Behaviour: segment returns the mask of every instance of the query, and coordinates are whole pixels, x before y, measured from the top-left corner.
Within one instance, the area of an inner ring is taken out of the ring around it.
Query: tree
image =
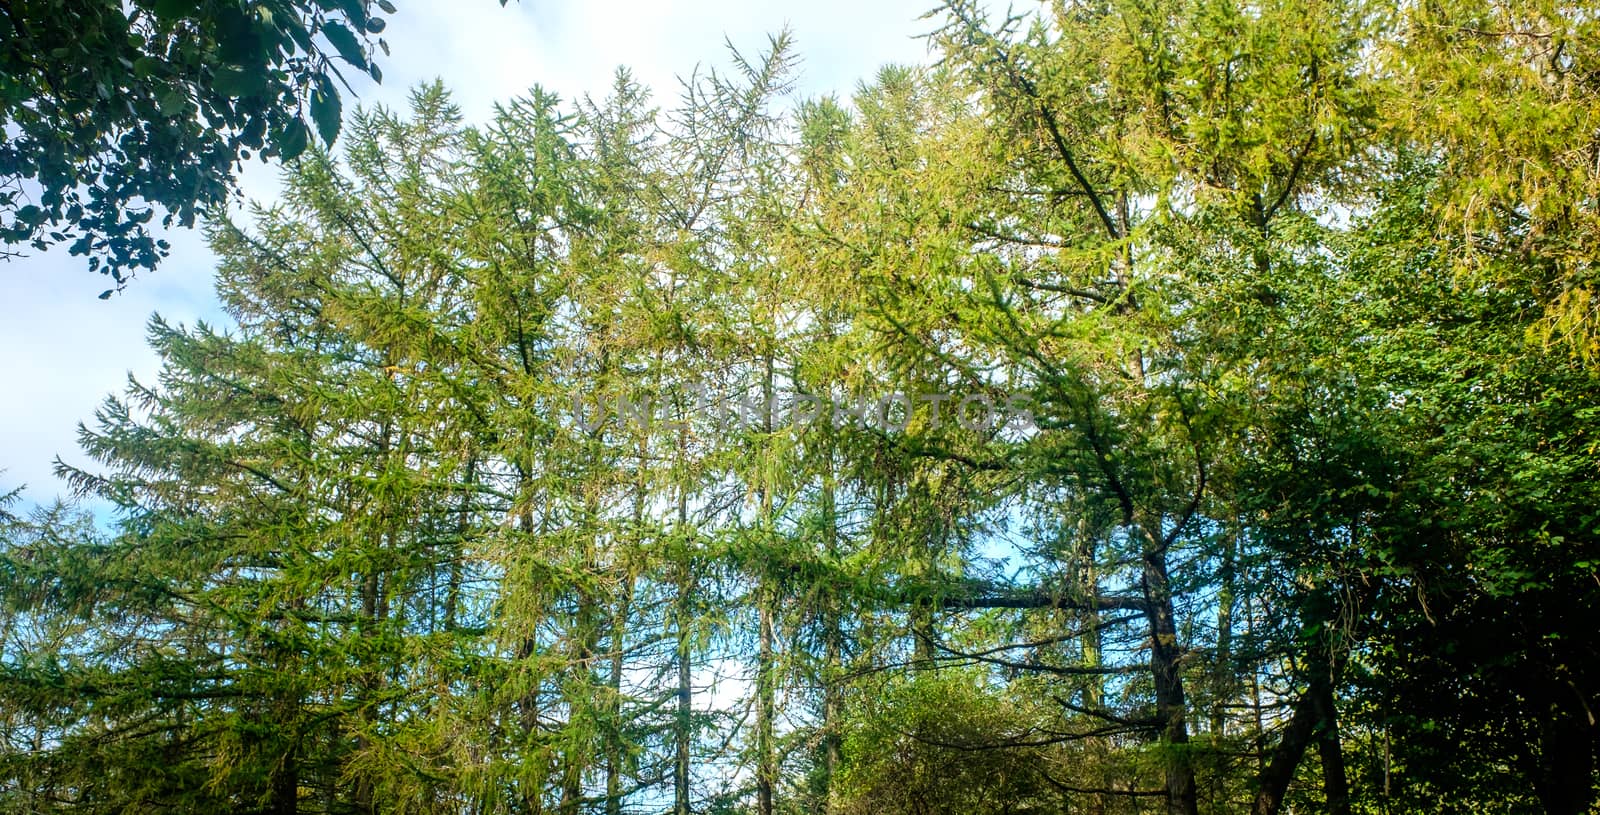
[[[1341,525],[1359,535],[1346,558],[1371,563],[1374,577],[1367,647],[1350,693],[1365,731],[1359,780],[1414,807],[1436,799],[1497,801],[1557,814],[1591,811],[1600,734],[1591,714],[1599,653],[1592,627],[1577,623],[1600,599],[1594,568],[1600,545],[1592,511],[1597,469],[1593,443],[1579,431],[1599,384],[1589,361],[1578,353],[1548,352],[1540,326],[1548,319],[1539,279],[1520,262],[1489,262],[1499,284],[1492,290],[1463,288],[1456,262],[1474,251],[1449,229],[1452,179],[1445,168],[1423,162],[1386,191],[1381,206],[1349,236],[1351,262],[1325,313],[1340,317],[1315,321],[1314,367],[1347,383],[1340,392],[1361,410],[1329,404],[1273,447],[1279,469],[1272,517],[1291,526],[1308,518],[1308,511],[1350,513]],[[1321,485],[1337,504],[1289,487],[1290,483]],[[1301,451],[1297,465],[1285,460],[1285,443]],[[1373,759],[1379,739],[1385,760]]]
[[[1600,165],[1592,122],[1600,115],[1600,87],[1593,79],[1600,67],[1596,20],[1587,10],[1532,2],[1497,3],[1441,2],[1412,6],[1398,3],[1394,16],[1395,33],[1382,58],[1400,85],[1394,115],[1407,148],[1437,163],[1432,206],[1438,229],[1472,236],[1452,248],[1449,264],[1465,280],[1496,280],[1512,269],[1545,312],[1529,329],[1554,350],[1570,352],[1592,363],[1600,361],[1600,308],[1590,262],[1600,244]]]
[[[1220,7],[1173,15],[1138,3],[1057,7],[1055,15],[1007,19],[992,33],[970,4],[950,4],[941,37],[954,75],[951,92],[930,81],[925,93],[940,100],[977,94],[977,110],[903,107],[916,96],[886,84],[848,162],[856,184],[838,198],[840,214],[819,226],[818,254],[838,246],[865,282],[859,317],[882,337],[903,387],[960,385],[993,395],[1025,394],[1039,428],[1019,435],[937,433],[917,425],[893,442],[909,453],[974,477],[993,474],[1001,493],[971,508],[945,497],[924,500],[955,515],[912,537],[957,565],[937,577],[945,608],[1034,607],[1019,629],[1040,636],[976,646],[934,645],[948,660],[979,659],[1002,669],[1058,675],[1064,715],[1080,716],[1120,736],[1149,737],[1170,812],[1198,811],[1198,776],[1208,751],[1226,749],[1220,731],[1195,739],[1194,700],[1199,628],[1192,595],[1220,554],[1215,547],[1228,496],[1215,491],[1242,382],[1253,380],[1254,347],[1242,358],[1207,335],[1206,314],[1272,277],[1302,237],[1281,227],[1353,151],[1349,141],[1366,130],[1358,11],[1323,9],[1312,27],[1291,4],[1255,14]],[[990,505],[1021,517],[1036,536],[1020,547],[1031,582],[977,593],[964,584],[972,557],[927,537],[978,525]],[[1146,662],[1131,711],[1070,701],[1097,677],[1112,686],[1137,660]],[[1052,743],[1089,742],[1094,729],[1062,723]],[[1285,729],[1284,756],[1294,767],[1304,745],[1299,729]],[[1068,785],[1100,797],[1129,792],[1072,780]],[[1045,631],[1047,609],[1075,612]],[[1244,59],[1234,54],[1239,38],[1258,44]],[[1082,635],[1087,629],[1117,650],[1109,654]],[[1042,648],[1064,636],[1075,648]]]
[[[101,0],[16,0],[0,5],[0,122],[0,236],[6,254],[65,243],[120,288],[139,269],[154,269],[167,251],[167,243],[152,236],[149,225],[160,209],[163,225],[193,226],[200,214],[223,203],[232,191],[236,171],[254,155],[290,161],[306,150],[313,131],[330,146],[340,131],[342,96],[352,89],[339,64],[381,81],[372,42],[396,7],[386,0],[280,0],[252,5],[209,0],[146,0],[130,4]],[[388,45],[379,37],[375,45],[387,55]]]

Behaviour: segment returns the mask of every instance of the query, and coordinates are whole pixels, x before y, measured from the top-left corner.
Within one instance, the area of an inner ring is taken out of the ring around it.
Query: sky
[[[384,83],[355,82],[356,103],[405,109],[406,92],[420,82],[441,78],[470,123],[486,122],[494,106],[539,85],[569,99],[604,96],[619,65],[656,92],[658,105],[671,108],[683,78],[698,69],[728,67],[726,40],[752,58],[766,46],[768,37],[787,27],[793,33],[800,65],[795,93],[802,97],[833,93],[844,98],[885,63],[921,63],[929,60],[923,35],[934,23],[919,19],[935,0],[809,0],[783,3],[754,0],[637,0],[514,0],[503,9],[496,0],[401,0],[384,33],[393,56],[380,59]],[[145,324],[156,311],[170,322],[228,324],[211,289],[215,259],[197,231],[174,230],[165,234],[174,250],[158,270],[140,275],[121,293],[103,301],[96,296],[108,287],[108,278],[87,271],[83,257],[69,257],[63,247],[0,263],[0,471],[0,494],[22,485],[25,502],[45,503],[68,490],[52,473],[53,458],[94,469],[75,444],[78,422],[93,424],[94,409],[110,394],[122,392],[130,375],[154,383],[159,361],[145,342]],[[240,178],[246,198],[271,201],[277,190],[277,167],[253,161]]]

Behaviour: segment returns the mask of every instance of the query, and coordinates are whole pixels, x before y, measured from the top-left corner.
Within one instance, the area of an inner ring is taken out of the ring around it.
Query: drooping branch
[[[1050,139],[1051,143],[1078,187],[1089,201],[1111,240],[1119,240],[1122,235],[1104,202],[1081,168],[1076,156],[1067,141],[1060,123],[1033,81],[1026,75],[1011,52],[1004,47],[999,39],[984,28],[976,18],[973,10],[962,3],[952,2],[946,4],[946,8],[964,30],[969,40],[987,49],[991,54],[991,61],[1001,67],[1007,79],[1015,89],[1023,93],[1036,111]]]

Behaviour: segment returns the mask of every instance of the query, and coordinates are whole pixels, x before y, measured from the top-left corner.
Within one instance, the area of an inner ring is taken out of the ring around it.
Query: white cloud
[[[724,36],[752,57],[786,24],[794,33],[802,65],[797,90],[801,95],[848,94],[885,62],[923,62],[926,47],[916,37],[931,26],[918,18],[932,0],[819,0],[803,3],[765,3],[734,0],[593,2],[523,0],[502,8],[493,0],[403,1],[385,33],[394,56],[383,60],[385,83],[357,85],[360,101],[404,109],[407,91],[417,83],[440,77],[453,92],[469,122],[485,121],[494,105],[539,84],[568,98],[605,95],[617,66],[626,64],[666,107],[677,98],[678,81],[696,68],[727,65]],[[81,463],[74,431],[109,393],[120,392],[130,371],[147,382],[155,377],[156,359],[145,343],[145,323],[156,310],[172,322],[219,321],[221,310],[211,289],[214,259],[196,231],[168,234],[175,250],[162,268],[135,281],[125,293],[102,302],[94,297],[107,286],[106,278],[86,273],[82,260],[61,249],[0,264],[0,452],[0,492],[25,481],[29,501],[46,501],[65,490],[50,472],[54,456]],[[242,179],[247,196],[270,199],[276,191],[276,170],[253,162]]]

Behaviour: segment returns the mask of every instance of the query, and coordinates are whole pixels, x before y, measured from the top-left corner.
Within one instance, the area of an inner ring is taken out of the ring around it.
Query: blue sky
[[[521,0],[503,8],[494,0],[408,0],[391,19],[385,34],[394,56],[382,61],[385,83],[356,85],[360,103],[404,108],[406,91],[419,82],[441,77],[470,122],[485,121],[495,102],[508,100],[537,83],[568,98],[605,95],[617,65],[627,65],[668,107],[677,96],[678,80],[698,67],[726,66],[725,38],[749,55],[761,51],[768,36],[787,26],[794,34],[802,64],[796,93],[804,96],[834,93],[844,96],[882,64],[926,62],[926,44],[916,37],[934,24],[918,19],[934,0],[815,0],[785,3],[732,0],[585,2],[581,0]],[[53,457],[87,464],[75,443],[76,428],[108,394],[121,391],[129,374],[152,382],[158,365],[144,338],[146,320],[156,311],[172,322],[224,322],[211,287],[214,259],[197,232],[176,231],[166,236],[175,247],[164,265],[105,302],[95,297],[108,286],[106,277],[86,271],[82,258],[69,257],[63,248],[0,263],[0,463],[0,493],[26,483],[25,499],[43,503],[66,490],[50,471]],[[241,180],[247,197],[270,200],[277,187],[277,168],[252,162]]]

